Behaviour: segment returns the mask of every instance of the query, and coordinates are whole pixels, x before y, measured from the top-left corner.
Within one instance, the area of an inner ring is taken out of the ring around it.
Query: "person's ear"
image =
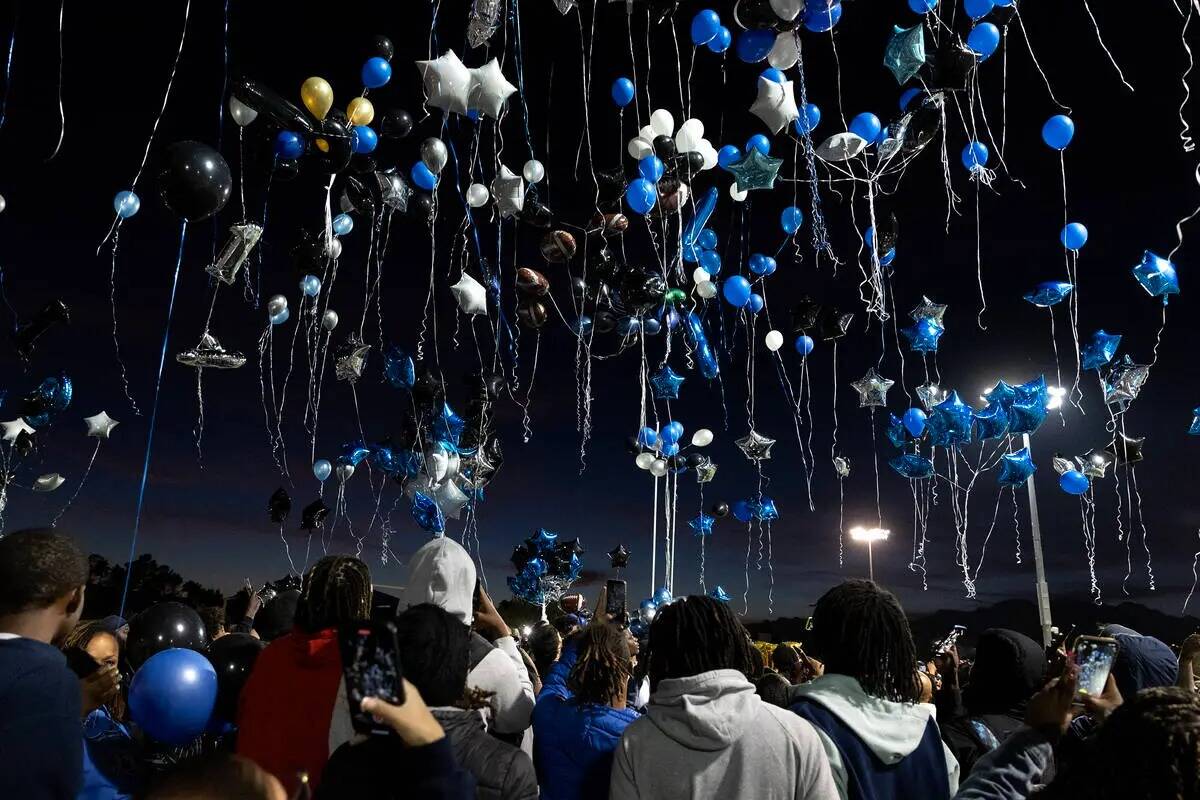
[[[80,586],[73,590],[67,595],[67,599],[64,611],[69,616],[73,615],[82,608],[84,600],[85,586]]]

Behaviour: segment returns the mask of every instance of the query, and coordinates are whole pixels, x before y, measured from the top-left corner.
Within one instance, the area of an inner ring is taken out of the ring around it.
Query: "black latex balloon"
[[[433,209],[433,204],[432,197],[427,193],[421,192],[417,192],[408,200],[407,213],[413,219],[422,222],[426,222],[430,219]]]
[[[772,8],[769,0],[738,0],[734,8],[734,19],[737,24],[744,29],[762,28],[776,28],[781,31],[788,29],[788,25],[776,14]]]
[[[292,501],[286,489],[280,487],[271,495],[268,505],[268,510],[271,521],[278,524],[283,522],[290,513],[292,506]]]
[[[386,110],[381,116],[379,123],[379,131],[382,136],[390,138],[404,138],[410,134],[414,126],[414,121],[411,115],[403,109],[395,108]]]
[[[28,322],[20,324],[11,336],[18,355],[26,361],[32,353],[37,340],[52,327],[61,322],[70,323],[70,315],[68,306],[60,300],[54,300],[47,304]]]
[[[293,627],[294,619],[300,596],[300,590],[294,589],[281,589],[276,597],[265,604],[255,618],[254,630],[261,636],[263,641],[268,642],[290,632]]]
[[[298,108],[264,84],[246,77],[241,77],[234,80],[231,92],[239,101],[263,115],[280,128],[300,133],[312,133],[314,129],[312,119]]]
[[[228,165],[220,153],[204,143],[191,141],[173,143],[167,149],[158,176],[159,193],[169,209],[191,223],[211,217],[224,207],[232,194],[232,176]]]
[[[611,282],[615,279],[621,266],[610,249],[606,247],[597,247],[588,249],[588,279],[606,283]]]
[[[668,159],[676,155],[677,151],[676,145],[672,137],[665,135],[660,135],[653,138],[653,147],[655,155],[662,160]]]
[[[617,319],[615,315],[609,311],[603,309],[596,312],[593,316],[593,325],[595,330],[599,333],[608,333],[615,329],[617,323]]]
[[[330,511],[322,499],[319,498],[303,508],[302,513],[301,529],[311,531],[323,527],[325,521]]]
[[[345,122],[336,118],[331,114],[322,121],[315,140],[309,148],[306,162],[312,165],[322,173],[329,174],[340,172],[347,167],[353,154],[352,141]],[[319,141],[325,143],[324,151],[319,145]]]
[[[152,606],[131,618],[126,648],[127,657],[131,667],[136,670],[148,659],[157,653],[170,648],[184,648],[203,652],[207,643],[207,634],[202,620],[196,611],[178,602],[163,602]]]
[[[686,456],[686,463],[688,467],[694,469],[700,466],[706,462],[707,457],[699,453],[692,453]]]
[[[376,159],[369,155],[356,153],[351,155],[349,164],[349,168],[352,172],[362,175],[374,173],[379,169],[379,164]]]
[[[719,518],[727,516],[730,510],[728,503],[724,502],[717,502],[711,506],[710,511],[712,515]]]
[[[612,568],[617,569],[625,568],[628,564],[630,552],[623,543],[619,545],[606,553],[610,560],[610,564]]]
[[[266,647],[266,643],[247,633],[230,633],[215,640],[210,644],[206,654],[217,675],[217,697],[213,712],[214,718],[231,723],[236,717],[241,692],[260,653]]]
[[[642,312],[662,302],[664,295],[667,290],[667,284],[660,273],[631,268],[621,276],[619,289],[622,302],[626,309]]]
[[[577,302],[582,303],[586,298],[588,294],[588,288],[586,283],[582,276],[575,276],[571,278],[572,292]]]
[[[371,49],[371,55],[381,57],[391,62],[395,51],[392,41],[387,37],[382,35],[377,35],[372,38]]]
[[[273,162],[272,169],[272,180],[284,182],[289,182],[295,180],[298,176],[300,172],[300,165],[298,160],[292,159],[278,159]]]
[[[514,548],[512,555],[510,556],[510,560],[519,574],[533,555],[532,554],[527,544],[523,544]]]

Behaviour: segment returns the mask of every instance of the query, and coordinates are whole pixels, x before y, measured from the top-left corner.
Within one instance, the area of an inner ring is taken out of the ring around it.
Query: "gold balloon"
[[[318,150],[323,153],[329,153],[330,147],[328,141],[322,138],[318,138],[313,141]]]
[[[347,106],[347,115],[349,120],[352,125],[366,125],[370,124],[374,117],[374,110],[373,105],[370,100],[365,97],[354,97]]]
[[[331,86],[325,79],[318,77],[310,77],[302,84],[300,94],[303,103],[309,112],[319,120],[324,120],[333,104],[333,90]]]

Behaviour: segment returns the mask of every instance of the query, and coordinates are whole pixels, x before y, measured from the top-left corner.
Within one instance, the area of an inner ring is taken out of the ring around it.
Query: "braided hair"
[[[762,660],[744,627],[725,603],[705,596],[690,596],[674,602],[659,610],[651,626],[646,653],[647,668],[652,692],[656,690],[659,682],[666,679],[685,677],[719,669],[735,669],[752,681],[762,670]]]
[[[567,679],[567,684],[579,702],[607,705],[616,697],[624,696],[628,683],[633,671],[632,660],[624,632],[614,626],[606,624],[588,626],[577,637],[577,659]]]
[[[117,647],[118,659],[120,658],[121,645],[120,640],[112,631],[105,627],[102,621],[96,620],[77,624],[61,643],[61,648],[64,652],[74,649],[86,652],[88,645],[98,636],[106,636],[111,637]],[[111,716],[120,721],[125,721],[127,710],[124,693],[119,690],[106,705]]]
[[[366,564],[358,558],[343,555],[325,556],[312,566],[305,576],[295,615],[295,624],[308,633],[313,633],[350,621],[366,619],[370,617],[372,588],[369,570]]]
[[[908,622],[898,601],[893,594],[869,580],[856,579],[846,581],[830,590],[818,600],[813,613],[812,652],[825,663],[825,671],[855,677],[868,695],[897,702],[917,703],[920,696],[916,665],[917,656]]]

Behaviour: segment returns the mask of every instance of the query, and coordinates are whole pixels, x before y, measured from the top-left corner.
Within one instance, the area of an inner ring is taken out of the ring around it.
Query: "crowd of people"
[[[89,563],[68,537],[51,530],[27,530],[0,538],[0,798],[291,800],[295,798],[472,798],[574,800],[645,798],[792,798],[796,800],[1200,798],[1200,709],[1193,662],[1200,654],[1200,635],[1192,635],[1176,652],[1159,640],[1116,625],[1099,632],[1117,642],[1117,655],[1101,693],[1078,693],[1079,670],[1067,645],[1047,648],[1016,630],[994,629],[980,633],[970,651],[944,645],[932,660],[921,657],[900,604],[892,594],[869,580],[849,580],[829,590],[815,605],[806,642],[758,648],[728,605],[705,595],[680,598],[660,608],[640,640],[600,597],[590,618],[580,607],[517,638],[478,583],[473,558],[451,538],[435,538],[412,554],[404,597],[391,615],[404,698],[357,697],[346,685],[338,631],[372,617],[372,582],[367,564],[351,556],[326,556],[308,569],[299,588],[269,600],[251,593],[235,608],[203,611],[210,652],[229,636],[258,637],[248,676],[227,703],[227,718],[186,744],[155,742],[130,715],[126,620],[115,617],[83,621]],[[356,733],[352,711],[368,713],[384,735]]]

